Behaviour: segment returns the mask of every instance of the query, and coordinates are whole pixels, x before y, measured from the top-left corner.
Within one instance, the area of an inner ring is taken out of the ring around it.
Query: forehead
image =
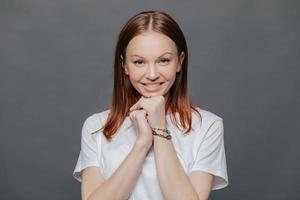
[[[138,35],[133,38],[129,43],[126,49],[126,54],[129,56],[133,54],[137,54],[143,56],[159,56],[164,53],[166,52],[170,52],[174,54],[178,51],[176,45],[172,39],[171,39],[167,36],[163,34],[155,32],[151,31],[153,32],[146,32]]]

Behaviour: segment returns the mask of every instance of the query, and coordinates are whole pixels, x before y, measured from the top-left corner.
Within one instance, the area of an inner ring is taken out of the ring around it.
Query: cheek
[[[137,81],[142,77],[144,73],[143,70],[135,68],[130,68],[128,69],[130,80],[133,81]]]
[[[170,80],[170,81],[176,78],[176,67],[174,66],[170,66],[170,68],[163,70],[163,73],[166,79]]]

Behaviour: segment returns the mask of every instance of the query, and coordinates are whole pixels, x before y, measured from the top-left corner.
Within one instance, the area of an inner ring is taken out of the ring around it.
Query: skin
[[[130,81],[134,88],[143,96],[130,110],[130,117],[136,129],[143,130],[148,130],[146,131],[136,131],[139,133],[138,138],[144,139],[145,144],[148,145],[153,142],[151,127],[162,127],[166,126],[165,109],[164,98],[167,98],[169,94],[168,92],[174,82],[176,77],[176,73],[180,71],[184,56],[184,52],[181,53],[180,58],[178,57],[176,44],[168,37],[162,34],[152,31],[148,31],[133,38],[129,43],[126,49],[126,57],[124,67],[125,74],[129,76]],[[153,88],[147,89],[148,86],[142,85],[146,83],[163,83],[153,91]],[[140,112],[144,113],[144,117],[140,119],[141,124],[137,124],[135,114]],[[138,107],[142,101],[146,108]],[[146,97],[153,97],[150,99],[144,98]],[[145,118],[147,114],[148,118]]]
[[[178,159],[172,142],[152,135],[151,128],[166,128],[165,103],[169,95],[168,91],[175,81],[176,75],[181,69],[181,65],[184,59],[184,52],[178,57],[176,53],[177,49],[176,44],[168,37],[159,33],[148,31],[133,38],[128,45],[126,55],[125,70],[125,74],[129,76],[132,86],[143,96],[130,109],[131,113],[130,116],[133,121],[142,121],[144,126],[142,128],[143,132],[139,132],[145,135],[146,140],[145,144],[149,144],[153,142],[157,169],[158,177],[163,193],[166,199],[208,199],[212,185],[213,175],[200,171],[192,172],[188,177],[185,173]],[[147,90],[143,83],[152,83],[154,82],[165,82],[156,91]],[[134,113],[143,112],[143,118],[137,120]],[[148,121],[148,127],[145,122]],[[140,127],[137,123],[135,126]]]
[[[176,73],[180,71],[181,67],[184,57],[184,52],[181,52],[180,58],[178,57],[176,44],[168,37],[162,34],[156,32],[148,31],[137,36],[132,39],[129,43],[126,50],[126,60],[124,66],[125,70],[125,74],[128,75],[132,85],[138,92],[144,96],[158,96],[162,95],[167,98],[169,89],[170,89],[174,82],[176,77]],[[152,92],[147,90],[145,86],[141,83],[156,83],[158,82],[164,82],[160,89]]]
[[[197,200],[208,199],[212,184],[213,178],[211,174],[199,171],[194,171],[187,177],[178,158],[172,142],[163,138],[152,135],[151,128],[166,128],[165,104],[168,97],[168,92],[175,80],[177,72],[181,71],[181,65],[184,59],[184,55],[183,51],[178,57],[175,43],[165,35],[152,31],[148,31],[133,38],[129,43],[126,49],[126,56],[123,64],[125,75],[129,76],[130,81],[133,86],[142,96],[130,109],[129,115],[137,135],[136,141],[132,149],[111,177],[105,181],[98,167],[88,167],[83,170],[82,185],[82,199],[127,199],[129,198],[139,176],[147,153],[153,144],[154,147],[155,161],[159,184],[165,199],[193,199]],[[159,83],[163,81],[163,84],[156,88],[144,86],[143,83]],[[169,54],[164,53],[169,52]]]

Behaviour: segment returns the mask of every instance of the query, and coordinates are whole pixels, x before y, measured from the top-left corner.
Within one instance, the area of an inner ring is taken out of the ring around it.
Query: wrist
[[[138,150],[138,151],[145,152],[149,152],[147,151],[151,148],[152,144],[152,140],[151,143],[149,141],[145,141],[137,140],[136,141],[134,145],[134,148]]]
[[[157,136],[168,140],[171,140],[172,137],[169,130],[168,129],[160,128],[152,128],[152,133],[155,138]]]

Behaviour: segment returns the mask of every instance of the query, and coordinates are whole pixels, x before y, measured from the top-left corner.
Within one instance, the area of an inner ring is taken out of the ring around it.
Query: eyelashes
[[[160,60],[160,62],[161,60],[163,64],[168,64],[170,61],[170,59],[164,58]],[[134,64],[139,65],[145,62],[142,61],[144,60],[137,60],[133,62]]]
[[[144,61],[141,60],[138,60],[133,62],[135,64],[142,64],[140,63]]]

